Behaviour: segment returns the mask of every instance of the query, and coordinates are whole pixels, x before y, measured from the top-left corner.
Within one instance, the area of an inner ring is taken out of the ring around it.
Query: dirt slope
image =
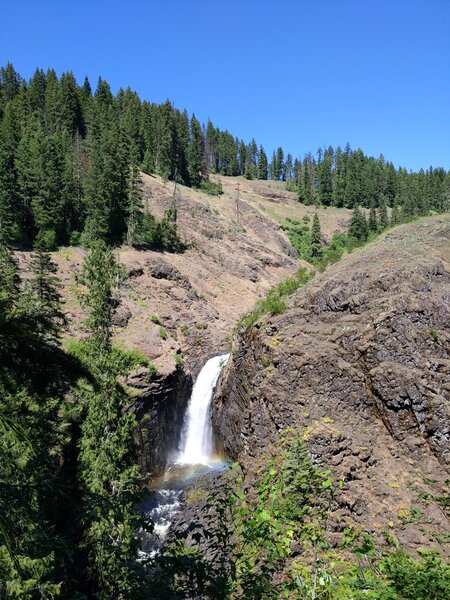
[[[287,276],[293,274],[299,266],[296,254],[279,225],[286,215],[300,219],[304,214],[312,214],[313,208],[300,206],[294,194],[286,191],[284,183],[251,181],[240,178],[220,177],[225,193],[217,198],[179,185],[176,194],[179,233],[189,248],[180,255],[124,248],[117,250],[117,258],[125,267],[129,275],[122,290],[115,317],[115,335],[125,346],[138,348],[152,359],[160,370],[167,371],[174,367],[174,353],[181,351],[188,365],[196,370],[207,355],[223,350],[227,345],[234,324],[240,315],[250,310],[261,296],[271,287]],[[63,283],[66,308],[70,321],[69,335],[83,335],[83,314],[78,297],[81,287],[77,282],[85,252],[79,248],[62,248],[55,255]],[[175,184],[143,174],[145,204],[158,218],[172,203]],[[324,232],[330,235],[348,221],[349,211],[322,210],[321,218]],[[30,255],[19,253],[21,262],[27,264]],[[238,183],[240,189],[237,216],[236,198]]]
[[[450,543],[450,525],[444,512],[445,504],[436,499],[448,497],[450,455],[450,221],[443,215],[391,230],[376,242],[344,258],[295,294],[286,313],[268,319],[239,335],[214,411],[215,426],[230,456],[238,457],[250,474],[254,470],[253,465],[275,450],[275,443],[281,429],[299,425],[314,457],[332,469],[335,477],[346,482],[338,497],[334,525],[338,529],[351,524],[364,527],[382,537],[382,532],[391,531],[407,548],[416,549],[422,546],[444,545]]]

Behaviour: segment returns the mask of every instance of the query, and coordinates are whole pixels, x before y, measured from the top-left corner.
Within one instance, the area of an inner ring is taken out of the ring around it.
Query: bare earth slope
[[[339,494],[334,523],[338,530],[351,523],[381,535],[384,530],[394,532],[403,544],[411,549],[450,542],[450,526],[439,498],[448,497],[450,454],[450,224],[447,216],[429,218],[391,231],[374,243],[342,259],[295,294],[286,313],[267,319],[238,336],[237,345],[227,369],[214,412],[215,429],[223,440],[228,454],[239,459],[250,474],[254,469],[252,465],[274,451],[279,431],[289,426],[299,426],[314,456],[332,469],[336,478],[345,480],[345,487]]]
[[[115,316],[115,337],[128,347],[139,349],[153,360],[160,371],[167,372],[174,368],[174,353],[182,351],[188,366],[197,370],[206,356],[226,348],[233,325],[242,313],[248,312],[266,291],[285,277],[294,273],[299,266],[296,254],[279,224],[287,216],[301,217],[313,213],[313,207],[304,207],[297,202],[295,194],[286,191],[282,182],[247,181],[242,178],[221,177],[225,193],[218,198],[181,186],[177,188],[176,199],[179,232],[188,249],[181,255],[123,248],[117,250],[117,259],[124,265],[129,276],[122,288]],[[61,248],[54,257],[59,267],[70,325],[69,335],[83,335],[83,313],[78,297],[81,287],[77,283],[85,251],[79,248]],[[175,184],[143,174],[144,202],[159,219],[172,202]],[[321,215],[323,230],[329,235],[346,225],[350,212],[329,209]],[[238,183],[240,188],[239,215],[236,214],[236,192]],[[19,253],[20,260],[25,266],[29,259],[28,253]]]

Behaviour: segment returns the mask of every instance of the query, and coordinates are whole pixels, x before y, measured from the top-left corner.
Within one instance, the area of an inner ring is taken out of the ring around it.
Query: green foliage
[[[212,196],[218,196],[223,194],[223,188],[221,182],[215,182],[208,180],[206,181],[202,181],[200,184],[199,189]]]
[[[328,523],[333,507],[335,488],[331,472],[315,464],[298,430],[286,430],[281,437],[276,457],[255,474],[251,493],[243,493],[247,486],[234,466],[217,481],[203,506],[201,522],[192,521],[183,529],[177,531],[161,557],[156,558],[150,572],[150,591],[154,599],[203,597],[227,600],[240,600],[294,598],[300,600],[323,598],[327,600],[406,600],[447,599],[450,589],[450,568],[436,553],[423,553],[419,560],[415,560],[400,550],[383,555],[367,533],[344,529],[339,547],[331,547],[328,536]]]
[[[286,279],[276,286],[270,289],[265,298],[259,301],[255,309],[251,312],[241,318],[238,325],[247,328],[252,326],[265,315],[273,315],[283,313],[286,309],[286,298],[294,293],[298,289],[313,277],[312,273],[303,268],[298,270],[294,277]]]
[[[391,587],[397,595],[392,597],[404,600],[444,600],[450,596],[450,565],[444,563],[436,553],[422,553],[421,560],[415,560],[403,552],[399,551],[388,557],[381,562],[381,568]]]
[[[176,222],[176,211],[172,209],[167,209],[164,217],[159,221],[155,219],[151,213],[144,213],[141,228],[138,232],[136,239],[136,245],[144,246],[152,249],[179,253],[184,251],[184,245],[178,236]]]
[[[99,240],[92,243],[90,252],[83,263],[83,273],[87,290],[82,301],[89,311],[89,316],[87,320],[87,325],[100,351],[108,352],[110,348],[112,305],[112,290],[119,272],[112,251],[103,240]]]
[[[349,237],[353,238],[358,241],[362,242],[366,241],[369,233],[367,221],[364,213],[360,209],[357,204],[353,210],[348,233]]]
[[[350,251],[355,247],[356,243],[350,240],[346,234],[342,233],[336,233],[329,244],[325,244],[322,237],[322,244],[320,247],[320,252],[314,256],[312,254],[312,233],[306,225],[292,219],[288,219],[284,228],[293,246],[299,253],[300,258],[309,262],[321,270],[325,269],[328,264],[335,262],[340,259],[345,252]],[[318,235],[316,232],[316,239],[319,240]],[[315,247],[318,248],[318,242]]]
[[[110,339],[112,286],[118,269],[111,251],[103,242],[96,242],[85,260],[84,269],[87,291],[85,300],[90,312],[88,321],[90,336],[86,341],[76,344],[75,349],[82,352],[90,378],[81,378],[74,391],[85,411],[86,415],[80,427],[81,433],[79,445],[79,477],[82,490],[82,517],[83,529],[81,546],[88,558],[87,574],[89,583],[98,599],[136,597],[141,586],[139,565],[131,559],[138,548],[135,533],[141,523],[135,506],[140,494],[140,474],[133,458],[133,432],[137,424],[133,411],[126,410],[129,400],[117,380],[117,375],[131,366],[149,362],[137,352],[127,352],[120,348],[113,352]]]
[[[320,224],[319,218],[317,213],[315,213],[313,219],[311,231],[310,256],[314,258],[320,257],[322,252],[323,240]]]
[[[178,370],[183,370],[184,368],[184,360],[182,355],[178,353],[175,353],[174,356],[175,363],[177,371]]]
[[[148,358],[139,351],[135,349],[127,349],[115,342],[111,347],[110,355],[108,360],[110,368],[114,376],[125,375],[131,371],[139,367],[145,367],[149,368],[152,366]],[[88,338],[79,340],[73,339],[68,340],[65,345],[66,351],[78,361],[82,365],[88,369],[96,357],[96,347],[92,340]]]

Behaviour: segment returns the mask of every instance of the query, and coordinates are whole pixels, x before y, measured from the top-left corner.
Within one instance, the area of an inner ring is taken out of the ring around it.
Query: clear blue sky
[[[58,73],[71,69],[81,83],[86,73],[94,88],[99,74],[110,83],[114,93],[120,86],[134,88],[142,98],[158,102],[168,99],[205,122],[209,116],[216,125],[248,141],[253,137],[270,152],[278,145],[298,157],[321,146],[350,144],[376,156],[381,153],[395,164],[414,170],[431,165],[450,169],[450,0],[106,0],[0,0],[1,35],[0,42],[0,64],[10,61],[27,80],[36,67],[54,67]]]

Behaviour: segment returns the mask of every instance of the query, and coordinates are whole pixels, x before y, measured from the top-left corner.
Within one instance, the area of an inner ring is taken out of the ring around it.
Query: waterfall
[[[210,408],[213,392],[222,369],[228,360],[230,354],[224,354],[209,359],[201,370],[195,383],[186,413],[182,433],[180,451],[177,458],[177,464],[208,464],[213,452],[213,441]]]
[[[158,556],[162,551],[167,533],[174,517],[179,510],[182,502],[182,491],[194,482],[196,478],[206,473],[210,475],[223,469],[226,464],[222,461],[213,461],[213,441],[211,421],[211,404],[213,393],[223,366],[227,363],[230,354],[224,354],[208,360],[200,372],[193,389],[184,420],[179,451],[175,463],[170,464],[162,477],[150,491],[143,500],[140,507],[141,511],[145,516],[153,521],[154,529],[153,534],[141,534],[141,549],[139,553],[139,560],[146,560]]]

